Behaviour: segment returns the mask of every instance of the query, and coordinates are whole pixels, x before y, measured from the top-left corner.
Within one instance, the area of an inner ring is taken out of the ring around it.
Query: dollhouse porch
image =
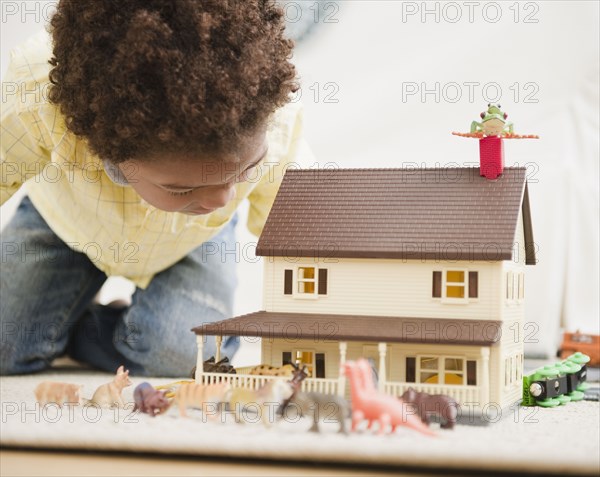
[[[236,368],[236,374],[204,372],[202,365],[203,347],[206,336],[215,336],[218,351],[223,336],[233,336],[261,338],[262,363],[257,363],[278,367],[290,361],[307,367],[309,375],[303,383],[303,391],[350,396],[345,377],[338,372],[344,361],[365,357],[370,361],[379,390],[391,395],[400,396],[410,387],[417,391],[450,396],[463,405],[479,409],[490,402],[490,349],[500,339],[500,322],[485,320],[450,320],[415,318],[287,313],[278,313],[261,311],[215,323],[206,324],[192,330],[197,334],[198,360],[195,377],[197,382],[211,383],[226,381],[237,387],[257,389],[270,380],[285,378],[249,374],[252,366]]]

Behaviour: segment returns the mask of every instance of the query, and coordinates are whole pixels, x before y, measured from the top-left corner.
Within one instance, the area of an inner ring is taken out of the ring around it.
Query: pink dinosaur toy
[[[405,426],[429,436],[437,435],[423,424],[417,416],[406,412],[409,408],[400,400],[391,396],[382,393],[376,390],[372,378],[370,366],[366,360],[362,359],[355,362],[350,361],[343,364],[342,372],[349,378],[352,401],[352,430],[355,430],[359,422],[364,419],[369,420],[368,429],[374,421],[379,421],[379,434],[383,433],[390,424],[393,433],[397,426]]]

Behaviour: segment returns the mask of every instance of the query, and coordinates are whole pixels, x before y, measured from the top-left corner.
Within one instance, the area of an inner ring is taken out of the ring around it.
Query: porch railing
[[[232,387],[251,389],[255,390],[261,387],[270,381],[276,379],[289,380],[289,377],[267,376],[243,374],[232,374],[209,372],[202,373],[203,384],[210,384],[225,382],[230,383]],[[302,390],[306,392],[317,392],[331,394],[336,394],[338,387],[338,379],[306,378],[302,384]]]
[[[468,403],[480,403],[480,388],[477,386],[465,386],[422,383],[411,383],[391,382],[387,381],[384,386],[384,393],[399,397],[407,390],[411,387],[419,392],[425,392],[429,394],[443,394],[454,398],[459,404]]]

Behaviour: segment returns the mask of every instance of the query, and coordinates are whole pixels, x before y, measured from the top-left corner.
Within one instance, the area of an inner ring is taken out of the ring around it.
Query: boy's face
[[[157,160],[146,161],[140,160],[130,160],[118,165],[131,185],[142,198],[154,207],[165,211],[196,215],[208,214],[224,206],[235,197],[235,184],[247,180],[247,176],[256,177],[251,170],[263,160],[267,153],[266,132],[262,131],[245,140],[236,152],[196,157],[187,155],[166,154]]]

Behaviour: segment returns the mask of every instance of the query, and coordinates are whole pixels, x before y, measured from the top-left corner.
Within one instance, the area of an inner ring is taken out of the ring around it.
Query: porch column
[[[200,385],[202,381],[203,367],[203,345],[204,335],[196,335],[197,349],[197,358],[195,376],[195,382]]]
[[[379,358],[379,369],[378,373],[379,375],[378,386],[378,390],[383,393],[385,389],[386,379],[386,366],[385,364],[387,348],[387,344],[383,342],[378,344]]]
[[[345,393],[345,386],[346,382],[345,375],[341,371],[342,367],[346,360],[347,343],[341,341],[339,342],[340,358],[340,371],[338,379],[338,395],[343,397]]]
[[[215,363],[221,360],[221,350],[222,340],[222,336],[218,335],[216,336],[215,337],[216,344],[215,357]]]
[[[489,361],[490,351],[488,347],[481,347],[481,370],[480,377],[481,375],[480,392],[480,406],[482,407],[490,401],[490,386],[489,375],[490,371],[489,366]]]

